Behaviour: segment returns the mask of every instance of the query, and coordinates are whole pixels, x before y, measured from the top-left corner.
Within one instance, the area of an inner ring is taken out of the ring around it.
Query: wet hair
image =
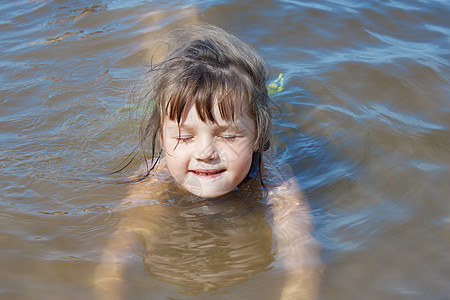
[[[144,111],[139,131],[140,150],[145,154],[145,148],[151,145],[151,159],[149,165],[147,160],[147,173],[143,178],[149,175],[156,165],[161,155],[160,135],[165,117],[180,124],[182,120],[184,110],[190,105],[194,106],[200,119],[205,122],[217,122],[212,113],[216,104],[223,120],[230,123],[243,114],[247,114],[254,120],[256,129],[253,162],[248,177],[255,177],[258,173],[262,183],[260,171],[262,162],[262,152],[268,148],[272,123],[271,102],[266,85],[269,75],[268,69],[262,58],[248,45],[236,37],[214,26],[205,24],[197,24],[173,30],[161,44],[166,48],[166,54],[161,61],[151,63],[145,82],[142,106]]]

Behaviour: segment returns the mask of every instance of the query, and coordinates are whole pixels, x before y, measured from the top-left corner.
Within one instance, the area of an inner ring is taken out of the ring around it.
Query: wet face
[[[217,123],[208,121],[204,122],[200,119],[194,106],[190,105],[186,107],[180,123],[165,117],[162,129],[162,143],[166,156],[167,164],[169,171],[179,186],[191,193],[201,197],[217,197],[232,191],[247,175],[251,166],[255,139],[255,124],[252,118],[246,114],[237,115],[233,123],[229,123],[221,118],[217,105],[214,108],[213,115]]]

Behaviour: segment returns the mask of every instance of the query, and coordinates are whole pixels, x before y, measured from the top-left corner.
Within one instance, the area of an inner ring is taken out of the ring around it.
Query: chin
[[[226,191],[210,190],[206,190],[199,187],[193,187],[191,186],[187,188],[185,186],[184,189],[186,189],[186,190],[196,196],[204,198],[214,198],[219,197],[226,194],[232,190]]]
[[[229,192],[215,193],[200,193],[190,192],[196,196],[204,198],[214,198],[222,196],[228,193]]]

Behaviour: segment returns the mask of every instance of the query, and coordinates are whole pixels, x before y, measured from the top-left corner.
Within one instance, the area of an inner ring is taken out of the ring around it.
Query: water
[[[147,48],[154,37],[174,26],[195,21],[209,22],[237,34],[259,49],[273,69],[273,74],[284,73],[285,89],[274,97],[281,111],[276,118],[273,147],[279,158],[289,163],[304,189],[312,208],[315,238],[321,243],[321,258],[326,268],[320,287],[319,299],[450,299],[450,235],[449,179],[450,153],[450,94],[449,85],[450,7],[446,1],[296,1],[126,1],[56,1],[16,1],[0,3],[0,76],[2,84],[0,91],[0,299],[88,299],[93,297],[91,282],[103,248],[118,219],[111,211],[126,195],[126,186],[104,184],[101,179],[88,182],[83,178],[114,169],[132,150],[135,142],[134,129],[123,110],[132,85],[141,75],[148,58]],[[130,275],[129,298],[172,299],[260,299],[264,295],[274,298],[276,284],[266,267],[271,265],[270,249],[255,245],[254,254],[264,262],[259,270],[242,269],[243,278],[215,292],[206,292],[191,296],[163,278],[150,280],[149,272],[141,264],[134,267]],[[189,226],[205,231],[234,225],[198,222]],[[243,217],[242,224],[260,224],[260,215]],[[262,224],[254,229],[257,234],[267,234]],[[238,231],[243,237],[253,231]]]

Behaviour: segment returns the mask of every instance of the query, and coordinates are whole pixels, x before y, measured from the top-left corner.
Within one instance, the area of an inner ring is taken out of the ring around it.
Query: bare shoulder
[[[171,177],[167,169],[164,157],[161,157],[154,169],[146,176],[147,172],[147,165],[142,165],[130,178],[131,182],[128,187],[127,195],[122,202],[121,207],[134,206],[145,203],[149,205],[153,203],[147,203],[153,199],[158,199],[169,189],[172,182]]]
[[[302,191],[299,183],[295,177],[293,171],[289,165],[282,162],[276,161],[270,154],[264,157],[263,176],[265,182],[268,190],[268,203],[279,209],[301,208],[309,211],[309,207]]]
[[[166,199],[167,191],[172,183],[165,164],[165,160],[160,160],[155,169],[150,172],[145,178],[141,178],[147,173],[147,169],[145,165],[141,166],[130,178],[131,181],[127,188],[127,195],[115,209],[116,214],[120,220],[117,225],[115,234],[115,238],[119,237],[124,240],[132,240],[135,233],[142,234],[151,235],[157,226],[161,215],[165,214],[169,207],[164,203],[164,199]]]

